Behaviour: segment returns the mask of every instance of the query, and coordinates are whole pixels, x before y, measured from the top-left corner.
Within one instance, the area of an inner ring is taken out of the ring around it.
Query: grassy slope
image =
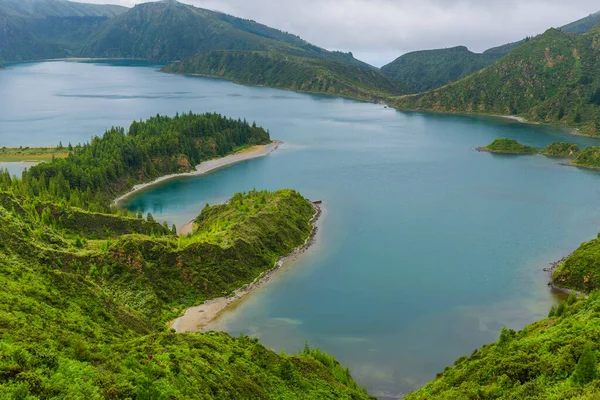
[[[212,227],[208,234],[201,229],[182,243],[165,231],[154,237],[143,235],[148,226],[160,231],[161,225],[68,209],[52,212],[74,215],[72,222],[88,233],[88,241],[82,245],[75,244],[56,218],[46,218],[38,212],[35,204],[25,203],[7,194],[0,197],[0,300],[0,398],[262,398],[285,399],[304,398],[369,398],[353,381],[348,371],[323,352],[308,349],[297,356],[278,355],[262,347],[256,339],[244,337],[234,339],[225,334],[176,334],[167,332],[164,323],[175,312],[173,305],[228,291],[243,281],[250,282],[261,269],[270,268],[275,257],[302,243],[310,231],[311,205],[294,191],[238,195],[231,206],[204,209],[205,221],[231,220],[237,223]],[[103,221],[113,218],[111,240],[103,240],[85,227],[93,220]],[[231,245],[201,245],[208,235],[228,236],[243,239]],[[257,253],[252,259],[242,257],[244,249]],[[213,259],[206,247],[214,247],[219,256]],[[245,205],[260,205],[247,212]],[[218,274],[213,270],[218,264],[222,270]],[[129,234],[122,237],[120,230]]]
[[[600,342],[598,338],[598,319],[600,315],[600,295],[595,293],[587,300],[577,300],[572,297],[558,308],[551,311],[551,317],[529,325],[519,332],[503,329],[498,342],[487,345],[476,351],[469,357],[463,357],[457,360],[454,365],[438,375],[436,379],[421,389],[407,396],[406,400],[435,399],[537,399],[541,400],[560,399],[596,399],[600,388],[600,381],[597,374],[593,373],[600,350]],[[587,346],[589,359],[593,359],[590,363],[580,362]]]
[[[232,80],[243,84],[268,86],[303,92],[322,93],[367,100],[380,99],[401,93],[406,93],[406,89],[401,84],[394,81],[375,70],[341,63],[286,55],[274,52],[238,51],[216,51],[197,55],[166,67],[162,71],[172,73],[195,74],[219,77]]]
[[[63,158],[68,156],[68,151],[65,149],[60,149],[55,147],[41,148],[32,148],[28,147],[22,148],[8,148],[4,147],[0,149],[0,162],[35,161],[43,161],[47,162],[51,161],[53,157]]]
[[[496,54],[481,54],[473,53],[463,46],[453,48],[413,52],[404,55],[389,64],[382,67],[381,71],[387,76],[401,82],[409,88],[412,93],[419,93],[440,87],[482,69],[497,60],[501,56]]]
[[[600,121],[600,92],[596,91],[600,84],[600,80],[595,72],[600,67],[596,44],[600,34],[600,26],[583,35],[575,36],[552,29],[516,49],[494,64],[483,70],[442,88],[419,95],[400,97],[394,103],[398,108],[452,112],[487,113],[521,115],[532,120],[551,123],[560,123],[580,128],[584,133],[597,134]]]

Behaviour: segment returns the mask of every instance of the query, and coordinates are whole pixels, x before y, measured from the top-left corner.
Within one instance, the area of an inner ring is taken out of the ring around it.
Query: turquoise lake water
[[[455,359],[496,338],[503,324],[516,329],[545,316],[556,298],[548,289],[544,268],[598,234],[600,222],[600,174],[561,165],[560,161],[539,156],[499,156],[473,151],[501,136],[539,147],[555,141],[572,141],[581,145],[600,144],[595,140],[571,136],[556,128],[521,124],[496,118],[432,115],[398,112],[382,106],[329,97],[306,95],[265,88],[245,87],[219,80],[163,75],[150,65],[70,63],[17,64],[0,73],[0,146],[82,143],[112,125],[129,125],[130,121],[162,113],[215,111],[236,118],[245,118],[269,129],[273,137],[286,143],[270,156],[229,167],[206,176],[174,180],[130,198],[126,206],[181,225],[197,215],[205,203],[220,203],[238,191],[292,187],[312,199],[323,200],[325,211],[314,247],[211,326],[236,335],[245,331],[275,350],[298,351],[307,341],[330,352],[350,367],[357,381],[379,397],[398,397],[430,380]]]

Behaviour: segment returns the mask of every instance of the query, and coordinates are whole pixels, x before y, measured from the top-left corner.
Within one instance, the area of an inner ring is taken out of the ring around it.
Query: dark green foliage
[[[562,123],[576,126],[583,133],[593,135],[598,133],[598,121],[600,121],[600,107],[595,101],[595,93],[600,84],[600,59],[596,44],[600,38],[600,25],[583,35],[571,35],[555,29],[550,30],[514,50],[500,60],[481,71],[445,87],[423,94],[398,98],[394,104],[400,108],[433,110],[448,112],[456,112],[521,115],[530,120],[551,123]]]
[[[163,72],[212,76],[228,79],[244,84],[253,85],[263,85],[297,91],[304,92],[322,93],[367,100],[381,100],[388,96],[402,94],[407,92],[403,85],[383,75],[375,69],[345,64],[339,62],[292,56],[277,52],[237,51],[214,51],[200,54],[163,68]]]
[[[138,183],[147,182],[164,175],[192,170],[194,166],[205,160],[226,155],[242,147],[270,143],[269,134],[263,129],[249,124],[245,121],[228,119],[218,114],[194,114],[190,113],[172,117],[158,115],[143,122],[133,122],[126,134],[124,128],[112,128],[101,137],[94,137],[89,144],[68,147],[72,153],[66,158],[56,158],[49,163],[41,163],[24,172],[21,180],[12,180],[7,172],[0,173],[0,188],[23,196],[63,203],[95,211],[109,212],[112,200]]]
[[[542,153],[547,156],[554,157],[569,158],[577,156],[580,150],[578,145],[576,144],[561,142],[557,142],[548,145]]]
[[[457,361],[453,367],[448,368],[434,380],[421,389],[405,397],[408,400],[465,399],[531,399],[535,400],[558,399],[594,399],[600,388],[600,381],[597,376],[595,355],[599,348],[598,335],[598,317],[600,313],[600,295],[595,291],[588,299],[577,299],[573,302],[563,302],[561,317],[553,316],[530,325],[517,333],[504,327],[498,342],[486,345],[469,357],[463,357]]]
[[[586,385],[594,380],[598,378],[597,369],[597,361],[595,355],[592,344],[586,344],[582,353],[579,359],[577,366],[573,375],[573,381],[582,386]]]
[[[579,152],[575,160],[571,162],[571,165],[587,168],[594,168],[592,169],[600,168],[600,146],[591,146],[586,148]]]
[[[570,256],[561,264],[557,267],[552,276],[553,284],[559,287],[564,288],[588,292],[600,288],[600,240],[598,238],[583,244]]]
[[[491,54],[481,54],[473,53],[463,46],[453,48],[413,52],[403,55],[391,63],[383,66],[381,70],[385,75],[401,82],[408,87],[411,93],[420,93],[446,85],[483,68],[495,62],[501,56],[495,53]]]
[[[509,154],[534,154],[539,151],[535,148],[521,144],[515,140],[503,138],[495,139],[490,145],[478,149],[485,151],[494,153]]]
[[[111,241],[90,240],[77,236],[73,246],[60,228],[45,226],[36,210],[41,207],[43,213],[67,215],[83,213],[60,205],[37,207],[27,198],[17,199],[7,194],[0,197],[0,306],[0,398],[69,398],[92,399],[108,398],[243,399],[294,399],[298,398],[339,399],[369,399],[336,360],[317,350],[293,356],[276,354],[260,345],[257,340],[243,336],[235,340],[226,334],[177,334],[166,331],[166,319],[180,313],[185,302],[209,298],[254,280],[261,271],[272,268],[274,259],[304,242],[311,230],[310,220],[314,212],[311,204],[292,190],[273,193],[257,192],[236,196],[238,206],[209,208],[198,231],[181,242],[172,236],[154,238],[137,234],[120,236]],[[235,243],[231,246],[222,247],[205,242],[211,237],[229,235]],[[245,204],[264,204],[245,217]],[[218,220],[236,222],[216,229]],[[129,226],[128,219],[112,226]],[[133,219],[138,225],[148,222]]]

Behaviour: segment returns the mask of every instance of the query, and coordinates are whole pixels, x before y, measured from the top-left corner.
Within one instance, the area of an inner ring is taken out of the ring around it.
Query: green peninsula
[[[261,85],[301,92],[320,93],[365,100],[383,100],[387,97],[407,93],[407,89],[399,82],[387,77],[374,68],[347,64],[334,61],[288,55],[278,52],[244,51],[212,51],[199,54],[163,68],[162,72],[218,77],[249,85]]]
[[[600,289],[600,237],[593,240],[582,244],[574,253],[558,264],[552,275],[552,282],[554,286],[561,288],[575,290],[588,293],[593,290]]]
[[[196,115],[191,113],[172,118],[157,116],[145,122],[134,122],[127,133],[121,128],[112,128],[102,138],[94,137],[89,143],[75,146],[66,158],[56,158],[33,167],[19,179],[0,172],[0,293],[0,398],[71,398],[92,399],[115,398],[159,399],[168,398],[205,399],[242,398],[283,399],[287,398],[370,399],[367,393],[355,383],[349,371],[326,353],[306,346],[298,355],[276,354],[248,336],[233,338],[223,333],[178,334],[167,328],[167,322],[183,314],[186,308],[233,292],[273,269],[280,257],[303,245],[313,232],[314,206],[294,190],[254,191],[234,195],[226,205],[206,206],[196,220],[194,232],[179,238],[167,225],[156,222],[152,215],[135,215],[110,207],[111,198],[130,189],[131,185],[164,173],[188,169],[193,162],[228,153],[239,146],[269,141],[268,133],[255,125],[213,114]]]

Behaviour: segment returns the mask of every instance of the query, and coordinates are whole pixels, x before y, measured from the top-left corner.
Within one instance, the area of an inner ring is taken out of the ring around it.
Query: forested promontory
[[[178,238],[155,221],[94,213],[56,203],[0,192],[0,303],[0,398],[70,398],[93,399],[140,398],[181,398],[198,399],[255,398],[276,399],[287,398],[368,399],[368,395],[356,385],[347,369],[326,353],[307,347],[296,355],[277,354],[265,348],[255,339],[245,336],[233,338],[223,333],[177,334],[167,329],[166,322],[182,313],[185,308],[211,298],[228,294],[273,267],[277,259],[305,241],[312,229],[310,221],[315,211],[310,203],[296,192],[286,190],[277,192],[254,192],[236,195],[227,206],[208,207],[201,213],[196,231],[188,237]]]
[[[383,100],[390,96],[407,93],[405,86],[385,76],[375,69],[327,60],[304,57],[293,56],[278,52],[238,51],[213,51],[199,54],[163,68],[162,72],[218,77],[249,85],[261,85],[301,92],[320,93],[365,100]]]
[[[69,152],[67,157],[53,157],[51,161],[42,163],[27,170],[21,179],[13,179],[6,173],[0,173],[0,189],[10,191],[20,196],[31,197],[57,202],[96,211],[107,212],[113,199],[129,190],[136,184],[146,182],[167,174],[189,171],[202,161],[212,158],[224,156],[247,146],[270,143],[268,131],[246,121],[229,119],[218,114],[195,114],[190,112],[172,117],[158,115],[145,121],[133,122],[127,131],[123,128],[113,126],[102,137],[94,136],[89,143],[63,146],[63,150]]]

